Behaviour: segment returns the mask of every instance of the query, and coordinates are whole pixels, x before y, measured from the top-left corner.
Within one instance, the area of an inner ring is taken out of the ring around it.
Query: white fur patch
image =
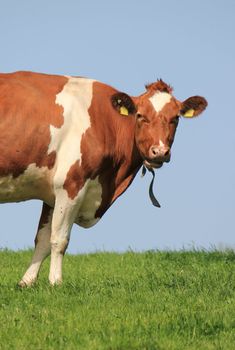
[[[165,147],[165,144],[161,141],[163,140],[159,140],[159,147],[161,148]]]
[[[93,180],[87,180],[86,185],[85,183],[86,191],[82,199],[82,202],[79,211],[79,213],[76,219],[76,223],[83,227],[87,228],[92,226],[96,224],[99,220],[99,218],[95,218],[95,214],[100,205],[102,201],[102,187],[100,183],[99,184],[98,176]]]
[[[94,80],[91,80],[83,78],[76,78],[70,77],[63,89],[56,97],[56,103],[64,108],[63,117],[64,115],[64,124],[59,128],[52,126],[50,127],[51,135],[51,141],[49,146],[48,153],[55,151],[57,152],[56,165],[55,186],[63,184],[70,168],[76,161],[81,159],[81,152],[80,148],[82,136],[90,126],[90,117],[88,112],[92,99],[92,88]]]
[[[88,179],[82,189],[80,189],[75,198],[71,199],[68,194],[67,190],[63,188],[68,173],[72,165],[81,160],[81,143],[82,137],[86,131],[91,125],[88,111],[92,101],[93,91],[93,80],[82,78],[73,78],[71,77],[65,85],[62,91],[56,97],[56,103],[63,107],[64,124],[59,128],[50,126],[51,136],[51,141],[49,146],[48,153],[55,151],[57,155],[56,159],[54,180],[53,178],[55,197],[56,197],[52,225],[51,243],[56,247],[51,253],[51,265],[49,279],[52,284],[61,281],[62,275],[62,258],[56,249],[59,245],[61,250],[64,246],[65,242],[69,240],[70,230],[79,212],[88,188],[89,181]]]
[[[94,80],[82,78],[76,78],[70,77],[63,89],[56,97],[56,103],[62,106],[64,111],[64,124],[59,128],[50,125],[51,139],[48,149],[48,154],[54,151],[56,152],[56,163],[53,169],[50,170],[46,167],[37,167],[36,164],[30,164],[23,174],[15,178],[11,175],[0,177],[0,202],[14,202],[36,198],[41,199],[48,203],[49,205],[54,206],[54,196],[57,185],[62,187],[60,195],[62,203],[68,201],[68,196],[67,191],[63,189],[63,185],[69,170],[76,161],[81,159],[81,152],[80,147],[82,136],[90,126],[90,117],[88,113],[92,98],[92,88]],[[53,177],[53,185],[51,182]]]
[[[39,270],[44,259],[49,255],[50,251],[50,244],[51,226],[51,222],[53,210],[52,208],[50,211],[47,224],[46,222],[39,231],[37,235],[38,240],[34,254],[31,263],[29,267],[25,273],[22,279],[19,283],[19,285],[23,287],[25,286],[29,286],[34,283],[34,282],[37,278]]]
[[[172,97],[172,95],[168,93],[164,92],[157,92],[150,98],[149,99],[157,113],[161,111],[167,103],[169,103]]]
[[[50,179],[52,171],[45,167],[37,167],[35,163],[29,165],[27,169],[20,175],[15,178],[11,175],[0,177],[0,202],[15,202],[27,200],[32,199],[41,199],[48,203],[48,204],[53,205],[54,201],[53,189],[50,183]]]

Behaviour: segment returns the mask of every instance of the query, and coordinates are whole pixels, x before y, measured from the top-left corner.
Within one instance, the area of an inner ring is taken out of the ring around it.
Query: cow
[[[51,255],[49,281],[52,286],[62,283],[62,260],[69,242],[71,228],[74,223],[86,228],[95,225],[107,210],[130,185],[142,165],[151,170],[162,167],[163,163],[170,161],[172,144],[180,117],[192,118],[202,113],[207,105],[206,99],[199,96],[193,96],[180,103],[174,96],[172,88],[162,80],[147,85],[144,93],[137,97],[132,97],[105,84],[88,78],[45,74],[29,72],[0,73],[0,203],[38,199],[43,202],[41,215],[35,239],[35,249],[31,263],[18,285],[22,287],[32,285],[36,280],[42,263],[47,256]]]

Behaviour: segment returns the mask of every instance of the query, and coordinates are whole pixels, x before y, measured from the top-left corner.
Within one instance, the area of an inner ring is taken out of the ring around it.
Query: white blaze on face
[[[168,93],[164,92],[157,92],[150,98],[149,99],[157,113],[161,111],[167,103],[169,103],[172,97],[172,95]]]
[[[165,145],[162,141],[161,139],[159,142],[159,148],[164,148],[165,146]]]

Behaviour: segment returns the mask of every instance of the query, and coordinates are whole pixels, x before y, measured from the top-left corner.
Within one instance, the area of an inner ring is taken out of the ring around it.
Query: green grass
[[[57,287],[50,287],[47,282],[48,262],[43,266],[38,283],[32,288],[20,289],[15,285],[24,272],[31,258],[32,251],[16,252],[1,250],[0,258],[0,349],[72,349],[102,349],[117,350],[148,349],[179,350],[188,349],[203,350],[216,349],[235,350],[235,253],[231,251],[223,252],[207,252],[203,251],[185,252],[150,252],[140,253],[128,252],[124,254],[108,253],[100,253],[74,256],[66,255],[64,261],[64,285]]]

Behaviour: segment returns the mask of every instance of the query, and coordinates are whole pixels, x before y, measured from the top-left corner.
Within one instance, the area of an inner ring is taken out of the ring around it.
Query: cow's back
[[[50,143],[50,126],[58,128],[63,124],[63,109],[60,105],[56,104],[56,95],[62,90],[68,79],[65,77],[26,72],[19,72],[10,74],[0,74],[0,202],[29,199],[35,196],[28,191],[31,187],[31,192],[35,192],[35,187],[40,192],[42,186],[46,191],[44,181],[48,171],[53,168],[56,157],[56,151],[48,153],[48,147]]]

